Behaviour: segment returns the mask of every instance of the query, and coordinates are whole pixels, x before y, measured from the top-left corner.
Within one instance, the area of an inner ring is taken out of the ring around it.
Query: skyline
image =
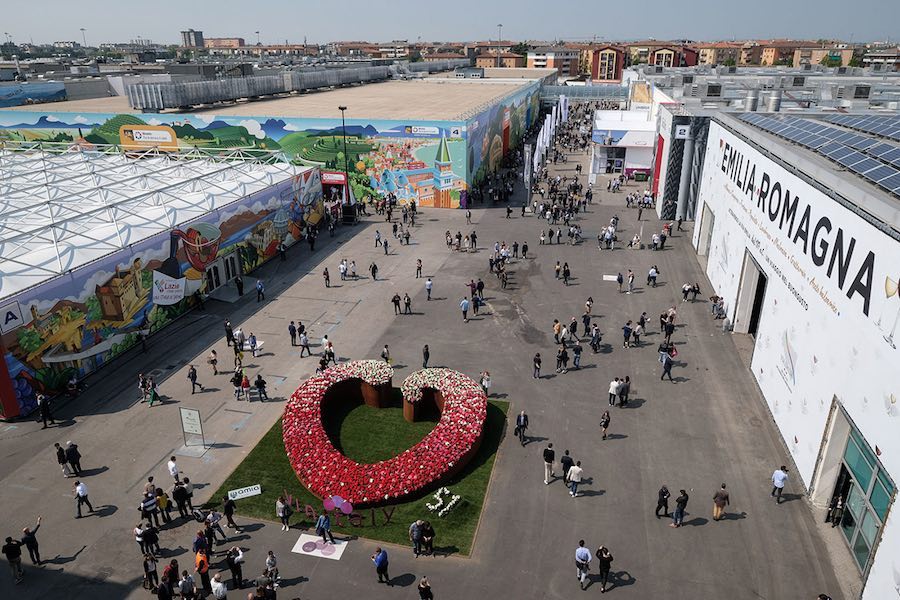
[[[545,10],[546,4],[537,0],[524,0],[486,5],[472,0],[460,0],[452,6],[461,19],[436,19],[427,2],[344,0],[336,19],[334,4],[318,0],[308,0],[300,5],[282,0],[270,0],[264,13],[237,0],[224,0],[213,5],[161,0],[137,20],[131,5],[85,0],[77,4],[54,0],[17,6],[15,17],[3,26],[14,43],[52,43],[58,41],[82,41],[82,27],[89,46],[141,38],[164,44],[179,44],[181,30],[192,28],[209,37],[243,37],[248,44],[256,44],[256,30],[262,44],[303,43],[358,40],[380,42],[402,39],[410,41],[469,41],[497,39],[498,24],[502,24],[502,38],[515,41],[564,39],[569,41],[658,39],[727,40],[788,38],[793,39],[838,39],[849,42],[891,41],[900,17],[900,4],[891,0],[861,0],[854,4],[854,13],[874,16],[866,21],[836,18],[847,5],[837,0],[796,0],[775,15],[770,11],[753,12],[735,17],[735,7],[711,0],[695,0],[690,12],[675,12],[662,0],[648,0],[639,20],[626,5],[606,5],[598,11],[595,4],[579,0],[559,0],[553,4],[554,11]],[[585,21],[596,23],[592,28],[585,25]]]

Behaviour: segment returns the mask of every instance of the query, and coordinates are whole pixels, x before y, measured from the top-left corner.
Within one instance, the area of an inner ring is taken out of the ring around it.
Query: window
[[[872,553],[896,491],[894,484],[863,437],[856,428],[852,426],[843,457],[841,473],[833,496],[843,498],[844,508],[840,523],[841,529],[860,570],[865,574],[871,561]]]

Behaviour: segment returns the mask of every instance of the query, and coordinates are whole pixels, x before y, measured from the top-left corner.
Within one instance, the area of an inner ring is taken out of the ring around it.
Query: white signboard
[[[408,134],[417,135],[435,136],[435,137],[440,135],[440,131],[439,128],[432,126],[407,126],[406,130]]]
[[[690,135],[690,125],[675,125],[675,130],[674,135],[675,139],[688,139]]]
[[[195,409],[180,407],[180,411],[183,434],[190,434],[203,435],[201,419],[199,410]]]
[[[261,494],[261,484],[255,484],[247,487],[231,490],[227,492],[229,499],[233,500],[237,500]]]
[[[177,303],[183,299],[185,295],[185,278],[173,278],[158,271],[153,271],[153,303],[157,305],[172,305]]]
[[[134,140],[147,143],[166,144],[174,143],[170,132],[165,130],[133,128],[131,130]]]
[[[13,301],[1,307],[0,308],[0,334],[6,334],[31,321],[31,317],[30,313],[23,313],[18,301]]]

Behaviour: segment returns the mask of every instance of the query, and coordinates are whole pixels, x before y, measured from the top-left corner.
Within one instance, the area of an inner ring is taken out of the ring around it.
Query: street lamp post
[[[261,45],[260,40],[260,31],[256,30],[255,33],[257,36],[257,46],[259,46]]]
[[[82,34],[83,43],[83,47],[87,48],[86,41],[86,36],[85,31],[86,33],[86,28],[81,27],[80,30]]]
[[[346,188],[345,203],[349,203],[350,198],[349,175],[349,166],[347,150],[346,137],[345,110],[346,112],[347,107],[342,105],[337,108],[341,111],[342,127],[342,132],[344,155],[346,183]]]
[[[497,67],[501,67],[501,58],[500,60],[502,37],[502,24],[498,24],[498,35],[497,58]]]

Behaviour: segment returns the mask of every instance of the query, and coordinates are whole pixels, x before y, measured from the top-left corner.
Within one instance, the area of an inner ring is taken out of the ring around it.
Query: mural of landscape
[[[223,117],[185,114],[94,114],[0,111],[0,140],[37,141],[79,145],[86,148],[104,144],[119,144],[121,126],[162,125],[171,127],[176,133],[179,146],[187,148],[226,149],[238,148],[282,151],[297,163],[344,171],[345,164],[341,122],[329,119]],[[445,207],[459,207],[461,195],[466,191],[466,148],[464,123],[445,122],[351,121],[347,123],[347,151],[354,196],[358,198],[393,193],[402,204],[414,200],[422,207],[435,206],[435,187],[444,179],[443,185],[450,185],[453,203]],[[436,163],[437,153],[444,149],[448,150],[452,161],[447,170]],[[450,172],[449,178],[441,178],[439,171]]]
[[[499,166],[505,151],[518,147],[525,131],[536,119],[539,111],[539,83],[535,82],[465,122],[443,121],[394,121],[353,119],[347,121],[347,152],[354,197],[394,194],[402,205],[415,200],[419,206],[457,208],[465,204],[466,189]],[[0,140],[38,141],[77,145],[88,148],[101,144],[119,144],[121,126],[169,126],[176,132],[179,146],[215,149],[280,150],[297,163],[344,171],[345,162],[341,121],[336,119],[304,118],[267,118],[186,114],[111,114],[0,110]]]
[[[212,267],[222,265],[219,277],[224,278],[224,262],[230,259],[240,266],[240,272],[248,273],[277,254],[277,246],[283,240],[289,246],[302,238],[305,221],[312,215],[324,211],[319,169],[308,169],[291,179],[256,193],[177,229],[159,234],[74,271],[12,297],[18,304],[29,323],[1,337],[6,351],[4,359],[14,387],[20,415],[34,411],[36,392],[52,394],[62,391],[73,374],[81,378],[140,342],[140,331],[155,333],[193,306],[192,292],[209,288]],[[175,278],[185,278],[185,298],[176,304],[163,306],[153,304],[152,284],[154,270]]]

